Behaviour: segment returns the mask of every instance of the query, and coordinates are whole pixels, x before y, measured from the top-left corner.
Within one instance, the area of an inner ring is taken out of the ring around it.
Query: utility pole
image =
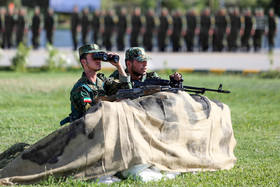
[[[220,8],[224,8],[225,6],[225,0],[220,0]]]
[[[162,0],[157,0],[156,7],[156,14],[159,15],[160,15],[161,10]]]

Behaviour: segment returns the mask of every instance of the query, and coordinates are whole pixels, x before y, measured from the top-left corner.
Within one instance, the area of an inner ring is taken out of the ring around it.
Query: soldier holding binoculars
[[[115,94],[120,89],[126,89],[131,88],[130,77],[131,76],[127,76],[121,65],[119,61],[119,55],[111,53],[107,54],[107,53],[99,49],[98,45],[94,44],[88,44],[90,45],[85,45],[79,48],[80,62],[84,70],[82,76],[76,83],[70,93],[71,107],[72,112],[64,123],[71,122],[83,116],[83,115],[92,105],[96,104],[97,98],[104,96],[109,96]],[[105,61],[110,63],[117,68],[120,73],[118,78],[107,78],[101,73],[96,73],[101,70],[101,61]]]

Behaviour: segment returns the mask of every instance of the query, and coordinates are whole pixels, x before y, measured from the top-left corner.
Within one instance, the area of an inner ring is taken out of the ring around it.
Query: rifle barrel
[[[222,89],[220,86],[219,89],[211,89],[198,87],[186,86],[182,86],[186,89],[184,90],[187,91],[198,93],[204,94],[206,90],[207,91],[211,91],[221,93],[231,93],[230,91],[226,90],[222,90]]]

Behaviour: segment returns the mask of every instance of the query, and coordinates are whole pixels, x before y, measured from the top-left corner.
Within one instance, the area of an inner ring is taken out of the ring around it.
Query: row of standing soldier
[[[53,45],[53,36],[57,23],[57,19],[52,9],[48,9],[47,15],[43,18],[41,14],[40,10],[37,6],[34,10],[34,14],[30,20],[28,19],[27,12],[26,8],[14,9],[9,9],[1,8],[0,13],[0,43],[2,48],[10,48],[14,46],[13,41],[17,47],[20,43],[27,44],[27,39],[29,28],[32,34],[31,42],[34,49],[39,48],[40,34],[44,28],[46,32],[46,38],[49,43]]]
[[[241,16],[238,8],[230,8],[228,14],[225,9],[219,10],[213,17],[209,9],[205,9],[200,16],[196,15],[195,11],[191,10],[187,12],[186,16],[182,16],[181,12],[177,9],[171,16],[165,8],[161,9],[161,14],[157,17],[152,9],[148,10],[144,16],[141,16],[141,8],[136,8],[131,16],[127,16],[126,8],[121,9],[118,15],[114,16],[113,11],[110,10],[102,14],[97,9],[90,20],[88,9],[84,9],[80,20],[77,7],[72,15],[71,29],[74,48],[75,50],[78,44],[77,35],[77,28],[80,23],[81,25],[82,44],[87,44],[86,40],[91,26],[93,35],[92,40],[94,43],[101,44],[100,38],[102,38],[103,46],[110,51],[112,47],[112,43],[113,31],[116,31],[116,46],[119,51],[123,51],[125,47],[125,37],[127,33],[130,37],[129,43],[130,47],[138,46],[142,46],[148,51],[153,51],[155,42],[159,51],[166,51],[170,42],[173,52],[182,51],[184,43],[187,51],[194,51],[195,47],[195,38],[198,37],[198,51],[207,51],[211,49],[214,51],[235,51],[239,50],[246,51],[250,51],[252,42],[255,51],[259,51],[262,46],[262,39],[265,33],[268,37],[269,47],[270,51],[274,46],[274,41],[276,30],[277,19],[274,15],[274,10],[270,8],[268,16],[265,16],[262,9],[256,9],[254,17],[250,9],[246,9]],[[157,35],[156,43],[153,39],[154,34]]]
[[[194,51],[196,47],[200,51],[224,51],[222,50],[235,51],[239,50],[246,51],[250,51],[252,42],[255,51],[259,51],[262,46],[262,39],[264,34],[267,34],[270,51],[274,46],[274,39],[276,32],[277,19],[274,15],[274,10],[270,8],[268,16],[265,16],[262,9],[256,9],[254,17],[250,9],[246,9],[241,16],[238,8],[231,8],[228,13],[223,8],[213,16],[208,8],[203,11],[198,17],[193,10],[188,11],[186,15],[182,16],[181,12],[177,9],[171,16],[166,8],[162,9],[160,15],[157,17],[152,9],[148,10],[144,16],[141,16],[141,8],[135,8],[132,16],[128,16],[125,8],[122,8],[116,17],[112,9],[102,14],[98,9],[91,14],[86,7],[80,15],[78,7],[74,7],[71,17],[71,29],[74,51],[78,45],[78,34],[81,30],[82,45],[88,43],[89,34],[91,29],[93,35],[90,41],[101,45],[101,37],[103,46],[109,51],[112,49],[112,37],[115,30],[116,36],[116,46],[118,51],[123,51],[125,47],[125,37],[130,36],[129,47],[138,46],[143,46],[147,51],[151,51],[157,47],[158,51],[166,51],[168,46],[172,46],[172,51],[182,51],[184,43],[187,51]],[[47,14],[43,20],[39,8],[35,8],[34,15],[29,22],[26,17],[26,9],[19,9],[17,14],[10,10],[1,9],[0,30],[0,39],[2,48],[10,48],[12,45],[13,32],[17,46],[20,42],[26,43],[28,28],[32,33],[32,44],[35,49],[39,47],[39,37],[43,27],[46,31],[47,41],[52,44],[57,21],[52,9],[49,9]],[[154,42],[154,35],[158,37]],[[196,44],[196,37],[198,39]]]

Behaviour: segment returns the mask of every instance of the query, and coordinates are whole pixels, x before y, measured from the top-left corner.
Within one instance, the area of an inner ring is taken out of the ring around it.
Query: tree
[[[49,4],[49,0],[22,0],[22,6],[24,6],[28,7],[33,8],[37,6],[41,7],[42,8],[47,8]]]
[[[183,1],[179,0],[171,0],[173,1],[167,0],[162,0],[162,6],[168,8],[168,9],[173,10],[179,8],[185,7],[185,3]]]
[[[142,6],[141,7],[144,12],[148,10],[150,8],[156,8],[157,2],[157,0],[142,0]]]
[[[276,15],[280,16],[280,1],[278,0],[272,0],[271,5],[270,3],[270,7],[274,8],[275,14],[278,14]]]

